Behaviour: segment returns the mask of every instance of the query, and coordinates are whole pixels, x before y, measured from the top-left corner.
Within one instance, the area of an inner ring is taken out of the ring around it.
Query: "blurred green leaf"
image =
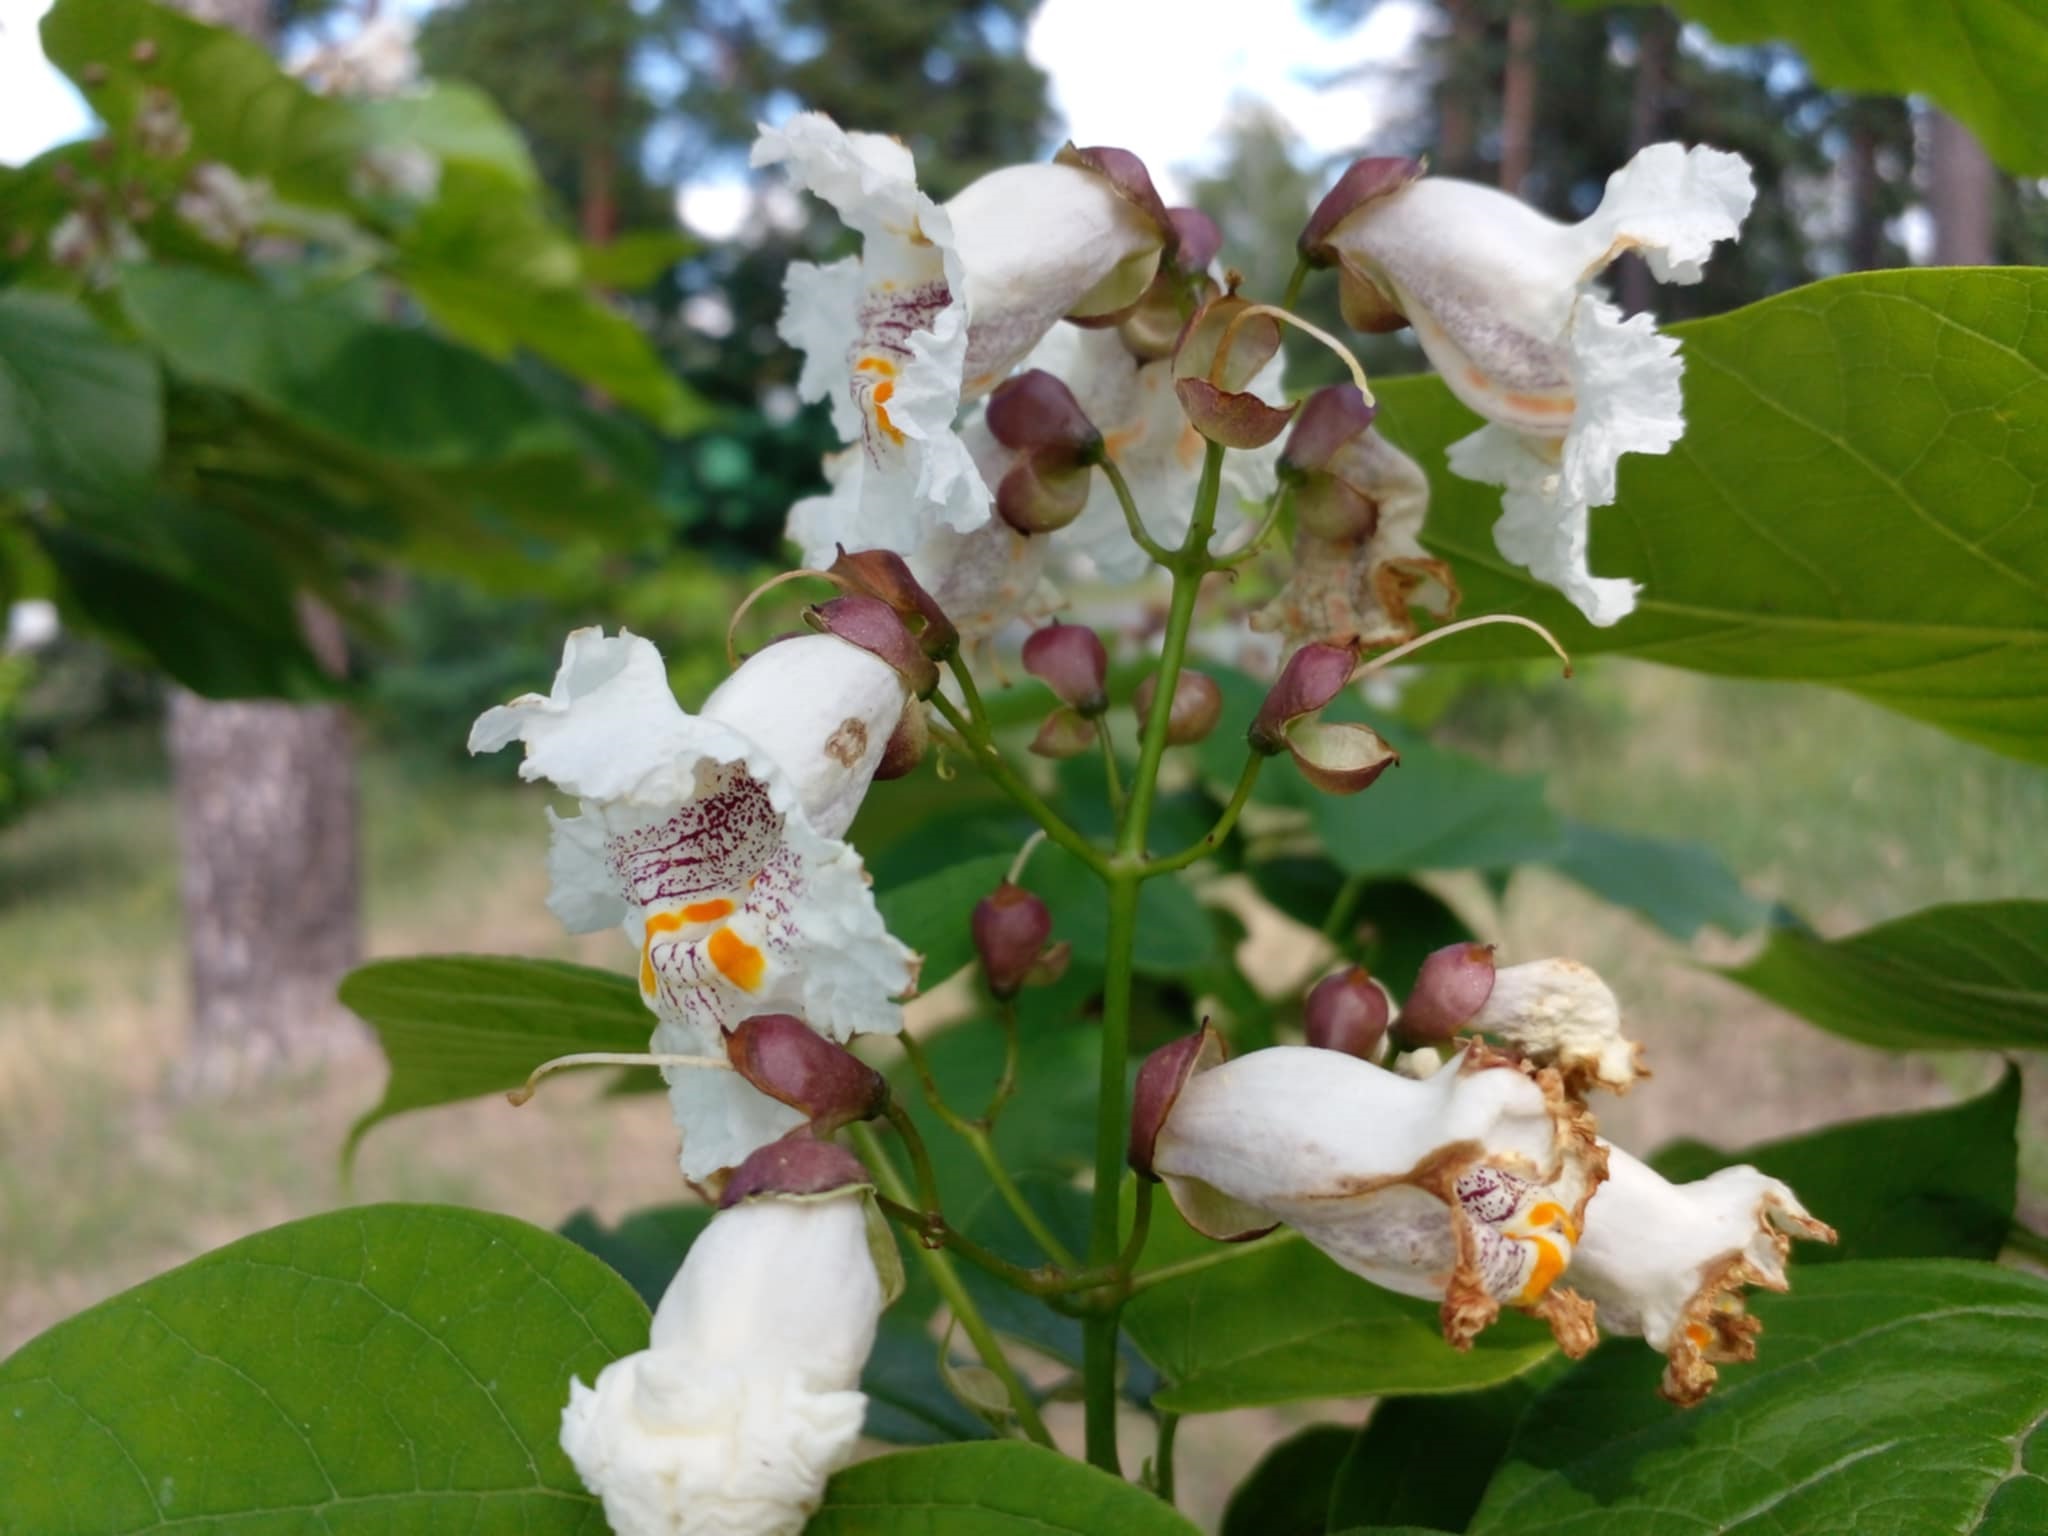
[[[895,1532],[916,1532],[918,1536],[1197,1536],[1197,1527],[1153,1495],[1111,1474],[1038,1445],[1009,1441],[904,1451],[857,1464],[833,1477],[822,1506],[805,1527],[806,1536],[879,1536]]]
[[[437,325],[484,353],[504,361],[522,348],[639,412],[669,433],[683,432],[705,419],[705,410],[668,371],[637,327],[585,286],[579,250],[510,179],[488,168],[452,165],[445,169],[439,194],[402,233],[395,270]]]
[[[1554,1352],[1548,1329],[1518,1314],[1505,1314],[1462,1354],[1442,1341],[1438,1304],[1395,1295],[1343,1270],[1305,1242],[1291,1236],[1227,1246],[1194,1235],[1162,1199],[1155,1206],[1146,1270],[1196,1256],[1214,1261],[1205,1267],[1147,1288],[1131,1299],[1124,1318],[1132,1339],[1168,1381],[1154,1401],[1171,1412],[1210,1412],[1315,1398],[1466,1391],[1516,1376]]]
[[[1358,1437],[1358,1431],[1345,1425],[1319,1424],[1302,1429],[1270,1448],[1232,1493],[1222,1518],[1219,1536],[1325,1536],[1332,1486],[1338,1471]]]
[[[1744,890],[1739,880],[1713,852],[1700,844],[1638,835],[1568,819],[1564,820],[1565,850],[1549,861],[1555,869],[1610,902],[1638,911],[1671,937],[1688,941],[1703,927],[1714,926],[1733,936],[1747,933],[1766,918],[1767,907]]]
[[[577,1210],[558,1229],[560,1235],[602,1261],[623,1278],[651,1310],[657,1307],[688,1251],[715,1213],[708,1205],[678,1204],[637,1210],[622,1218],[615,1226],[606,1227],[590,1209]]]
[[[1592,569],[1645,583],[1635,614],[1601,630],[1498,556],[1491,533],[1500,511],[1499,491],[1449,475],[1443,449],[1479,424],[1436,377],[1377,380],[1383,428],[1431,471],[1433,498],[1424,542],[1455,563],[1468,613],[1519,612],[1548,624],[1574,654],[1616,650],[1714,674],[1830,683],[2013,756],[2048,761],[2048,547],[2038,513],[2048,475],[2048,269],[1869,272],[1803,287],[1729,314],[1671,328],[1684,341],[1687,435],[1670,455],[1624,457],[1618,504],[1592,513]],[[1435,662],[1539,654],[1534,638],[1498,628],[1464,635],[1428,653]]]
[[[346,1162],[373,1125],[406,1111],[518,1088],[536,1066],[557,1056],[590,1051],[645,1052],[654,1022],[630,977],[563,962],[488,956],[422,956],[373,962],[350,973],[339,986],[340,1000],[373,1027],[391,1069],[382,1100],[352,1126],[344,1152]]]
[[[1350,917],[1336,939],[1346,957],[1363,964],[1398,997],[1406,994],[1427,954],[1448,945],[1471,940],[1476,936],[1451,907],[1428,889],[1411,881],[1387,879],[1365,879],[1350,902]],[[1297,922],[1320,930],[1344,892],[1348,877],[1329,860],[1311,855],[1290,855],[1255,863],[1247,869],[1261,895]]]
[[[52,294],[0,290],[0,489],[31,487],[59,490],[66,484],[134,489],[149,481],[161,454],[163,433],[161,379],[155,362],[146,353],[109,337],[83,306]]]
[[[931,991],[975,959],[970,920],[975,905],[1002,882],[1012,858],[1004,853],[973,858],[879,893],[877,904],[890,933],[925,957],[918,984],[921,991]]]
[[[625,233],[607,245],[582,247],[582,271],[586,280],[601,287],[634,291],[649,287],[679,263],[697,252],[700,243],[678,230],[642,230]]]
[[[1852,1260],[1941,1257],[1995,1259],[2004,1247],[2012,1221],[2018,1181],[2017,1123],[2021,1094],[2019,1069],[2009,1065],[1995,1088],[1964,1103],[1933,1110],[1871,1118],[1832,1125],[1815,1132],[1729,1152],[1698,1141],[1681,1141],[1662,1148],[1650,1161],[1670,1180],[1692,1181],[1731,1164],[1751,1164],[1789,1184],[1808,1208],[1838,1230],[1839,1246],[1813,1245],[1802,1250],[1801,1265]]]
[[[1717,1392],[1694,1409],[1676,1409],[1653,1396],[1659,1363],[1641,1346],[1604,1346],[1529,1407],[1469,1529],[1478,1536],[1691,1536],[1740,1528],[1813,1533],[1971,1531],[1983,1536],[2017,1536],[2041,1530],[2048,1503],[2038,1470],[2048,1443],[2048,1283],[2035,1276],[1957,1260],[1838,1264],[1796,1274],[1790,1295],[1756,1295],[1751,1304],[1763,1327],[1757,1362],[1728,1369]]]
[[[395,149],[414,148],[432,154],[438,162],[459,161],[486,168],[505,178],[514,192],[532,196],[540,192],[540,179],[522,136],[485,93],[459,81],[429,81],[392,96],[347,98],[348,107],[366,125],[369,147]]]
[[[2001,901],[1931,907],[1832,942],[1790,927],[1774,930],[1762,956],[1722,974],[1825,1029],[1863,1043],[1890,1049],[2048,1049],[2048,901]]]
[[[174,1527],[284,1531],[517,1530],[532,1536],[590,1532],[603,1520],[557,1442],[570,1379],[591,1380],[609,1362],[647,1344],[648,1313],[623,1280],[565,1240],[507,1217],[446,1207],[385,1205],[322,1214],[246,1238],[102,1303],[42,1335],[0,1366],[0,1477],[8,1531],[138,1530]]]
[[[2048,11],[2011,0],[1945,0],[1939,5],[1906,0],[1829,0],[1823,4],[1760,0],[1675,0],[1671,9],[1709,29],[1717,42],[1738,45],[1783,41],[1800,50],[1817,83],[1835,90],[1868,95],[1925,95],[1975,130],[1992,157],[2017,176],[2048,172]],[[1573,0],[1586,7],[1605,0]]]

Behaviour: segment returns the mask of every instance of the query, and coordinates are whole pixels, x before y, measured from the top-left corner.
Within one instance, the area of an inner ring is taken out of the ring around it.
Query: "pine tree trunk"
[[[1502,87],[1501,130],[1501,158],[1498,184],[1504,192],[1519,193],[1533,161],[1538,75],[1536,48],[1540,20],[1536,0],[1515,0],[1507,21],[1507,50]]]
[[[188,1044],[175,1075],[175,1087],[189,1094],[218,1094],[325,1058],[360,1041],[362,1029],[334,998],[336,983],[361,957],[358,803],[352,726],[340,705],[302,706],[273,701],[215,701],[175,688],[170,695],[165,734],[176,802],[191,1014]],[[206,16],[270,46],[274,32],[269,0],[212,0]],[[336,676],[346,669],[346,643],[335,615],[308,604],[301,613],[311,648]]]
[[[1883,221],[1880,214],[1877,132],[1867,109],[1852,113],[1844,166],[1849,208],[1846,259],[1849,270],[1862,271],[1878,267]]]
[[[1995,169],[1971,131],[1946,113],[1932,112],[1928,188],[1936,229],[1934,258],[1936,265],[1985,265],[1995,262]]]
[[[1642,15],[1637,32],[1637,62],[1631,102],[1629,150],[1632,154],[1661,139],[1665,132],[1671,61],[1677,26],[1670,12],[1660,7]],[[1654,303],[1655,284],[1649,269],[1638,254],[1628,252],[1617,263],[1619,294],[1624,311],[1630,315],[1650,310]]]
[[[1486,22],[1478,0],[1444,0],[1444,8],[1451,16],[1452,28],[1448,57],[1437,91],[1438,139],[1431,160],[1433,168],[1446,175],[1469,176],[1475,168],[1478,137],[1478,106],[1484,69]]]

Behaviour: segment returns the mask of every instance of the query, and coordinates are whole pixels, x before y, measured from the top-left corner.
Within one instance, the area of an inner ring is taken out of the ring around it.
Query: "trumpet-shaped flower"
[[[560,1441],[586,1485],[602,1499],[607,1520],[617,1536],[796,1536],[817,1507],[828,1476],[850,1458],[859,1437],[867,1401],[857,1387],[885,1301],[883,1282],[871,1253],[863,1190],[853,1184],[821,1195],[753,1198],[719,1213],[695,1242],[653,1316],[649,1348],[607,1364],[591,1387],[572,1381]]]
[[[641,995],[658,1018],[654,1049],[683,1055],[720,1053],[720,1032],[757,1013],[792,1012],[832,1039],[901,1028],[900,996],[914,984],[916,957],[885,932],[858,855],[842,839],[906,704],[906,686],[888,662],[826,634],[786,639],[749,658],[692,717],[675,704],[658,651],[644,639],[587,629],[571,634],[550,696],[528,695],[483,714],[470,732],[470,751],[494,751],[518,739],[527,746],[521,777],[547,780],[580,802],[580,815],[552,820],[550,909],[574,933],[620,925],[636,948]],[[709,1177],[790,1128],[801,1118],[730,1072],[670,1068],[671,1098],[683,1135],[682,1170],[694,1180]]]
[[[884,547],[909,556],[937,526],[967,532],[989,516],[990,491],[954,428],[960,408],[993,388],[1060,318],[1132,301],[1145,289],[1170,232],[1104,175],[1075,163],[1008,167],[979,179],[942,207],[918,189],[912,156],[900,142],[879,135],[846,132],[820,114],[806,112],[779,128],[763,128],[750,156],[755,167],[785,164],[798,184],[824,198],[863,239],[862,253],[826,267],[792,264],[780,334],[805,354],[798,390],[806,400],[830,399],[839,435],[861,447],[867,471],[849,483],[858,510],[848,547]]]
[[[1570,1264],[1589,1201],[1602,1176],[1604,1156],[1584,1107],[1567,1096],[1556,1073],[1534,1069],[1482,1046],[1472,1046],[1425,1081],[1404,1077],[1352,1056],[1306,1046],[1259,1050],[1190,1075],[1165,1114],[1151,1147],[1150,1164],[1189,1223],[1213,1238],[1239,1238],[1284,1222],[1351,1272],[1398,1293],[1441,1300],[1444,1337],[1462,1348],[1508,1304],[1546,1318],[1564,1348],[1576,1355],[1593,1343],[1591,1308],[1556,1282]]]
[[[1610,178],[1600,207],[1578,224],[1555,223],[1507,194],[1473,183],[1407,174],[1363,179],[1339,191],[1353,206],[1324,204],[1306,236],[1315,255],[1339,263],[1347,317],[1372,330],[1407,321],[1450,389],[1489,423],[1450,449],[1450,465],[1460,476],[1504,487],[1503,514],[1494,532],[1501,553],[1560,590],[1596,624],[1612,624],[1632,610],[1635,590],[1628,580],[1593,578],[1588,565],[1589,509],[1613,501],[1620,455],[1667,452],[1684,432],[1678,348],[1645,314],[1626,318],[1593,287],[1593,279],[1624,251],[1638,250],[1661,282],[1696,283],[1715,242],[1735,238],[1755,195],[1747,164],[1733,153],[1666,143],[1646,147]]]
[[[1668,1357],[1661,1393],[1678,1404],[1695,1403],[1712,1389],[1719,1364],[1754,1359],[1760,1324],[1744,1310],[1744,1287],[1787,1290],[1785,1262],[1792,1238],[1834,1242],[1834,1231],[1810,1216],[1787,1186],[1749,1166],[1727,1167],[1691,1184],[1673,1184],[1621,1149],[1608,1147],[1608,1176],[1585,1211],[1585,1226],[1568,1272],[1571,1283],[1595,1304],[1599,1326],[1611,1332],[1637,1335]]]

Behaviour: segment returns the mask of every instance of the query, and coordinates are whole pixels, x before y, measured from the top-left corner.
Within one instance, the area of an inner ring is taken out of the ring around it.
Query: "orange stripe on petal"
[[[1519,1300],[1525,1304],[1533,1302],[1541,1297],[1564,1271],[1568,1260],[1558,1246],[1542,1238],[1528,1239],[1536,1247],[1537,1257],[1531,1276]]]
[[[736,987],[750,992],[758,989],[765,970],[765,957],[759,949],[742,939],[728,928],[719,928],[711,934],[707,943],[707,951],[714,966]]]

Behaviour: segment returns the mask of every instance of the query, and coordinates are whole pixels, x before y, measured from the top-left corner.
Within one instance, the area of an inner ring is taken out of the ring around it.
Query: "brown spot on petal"
[[[865,722],[850,716],[842,722],[825,743],[826,755],[850,770],[860,761],[867,749],[868,734]]]
[[[1582,1358],[1598,1341],[1595,1305],[1568,1286],[1554,1286],[1539,1301],[1523,1310],[1547,1323],[1561,1351],[1570,1359]]]

